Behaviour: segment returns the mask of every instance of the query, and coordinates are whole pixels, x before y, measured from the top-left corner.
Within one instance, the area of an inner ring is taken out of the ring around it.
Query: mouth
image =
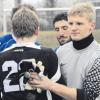
[[[66,41],[64,40],[68,39],[68,37],[58,37],[60,38],[56,38],[61,41]]]
[[[80,34],[78,33],[74,33],[76,32],[70,34],[77,36],[76,35]]]
[[[59,38],[58,39],[58,40],[60,44],[64,44],[70,40],[70,38],[61,37]]]

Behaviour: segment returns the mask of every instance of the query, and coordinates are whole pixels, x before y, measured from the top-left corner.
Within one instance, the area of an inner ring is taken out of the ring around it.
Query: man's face
[[[87,17],[84,16],[83,18],[83,16],[81,17],[77,15],[75,16],[70,16],[68,19],[69,26],[71,34],[71,39],[77,41],[81,40],[89,36],[94,29],[95,27],[95,23],[94,22],[90,22],[87,18]]]
[[[55,22],[55,24],[54,25],[57,36],[57,39],[60,45],[66,44],[65,43],[70,41],[70,34],[68,26],[68,21],[64,20],[62,20]]]

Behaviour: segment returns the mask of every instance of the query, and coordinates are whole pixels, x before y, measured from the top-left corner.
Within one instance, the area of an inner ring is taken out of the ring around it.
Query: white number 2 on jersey
[[[22,79],[23,81],[23,75],[20,79],[20,87],[18,83],[18,85],[10,85],[11,79],[8,78],[11,74],[19,72],[18,71],[18,64],[14,61],[5,61],[3,65],[2,66],[2,71],[8,71],[9,66],[11,69],[11,70],[5,78],[3,82],[4,86],[4,91],[7,92],[17,91],[21,90],[19,89],[24,90],[23,85],[22,86],[23,82]]]

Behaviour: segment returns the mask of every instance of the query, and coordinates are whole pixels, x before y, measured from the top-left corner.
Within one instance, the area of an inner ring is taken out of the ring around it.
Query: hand
[[[33,72],[32,74],[31,72],[31,76],[33,80],[30,80],[28,81],[30,85],[36,87],[36,88],[40,88],[46,90],[50,90],[50,87],[54,85],[53,84],[54,82],[50,80],[45,76],[40,77],[37,73]]]

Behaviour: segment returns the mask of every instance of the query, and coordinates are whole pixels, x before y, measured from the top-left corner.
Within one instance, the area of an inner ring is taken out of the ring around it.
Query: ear
[[[94,30],[96,26],[96,23],[94,22],[91,23],[92,30]]]
[[[95,29],[96,25],[96,23],[94,21],[92,24],[93,29]]]
[[[36,33],[34,34],[38,35],[40,30],[40,27],[39,27],[36,29]]]
[[[96,24],[95,22],[91,22],[91,25],[90,32],[93,32],[95,30]]]

